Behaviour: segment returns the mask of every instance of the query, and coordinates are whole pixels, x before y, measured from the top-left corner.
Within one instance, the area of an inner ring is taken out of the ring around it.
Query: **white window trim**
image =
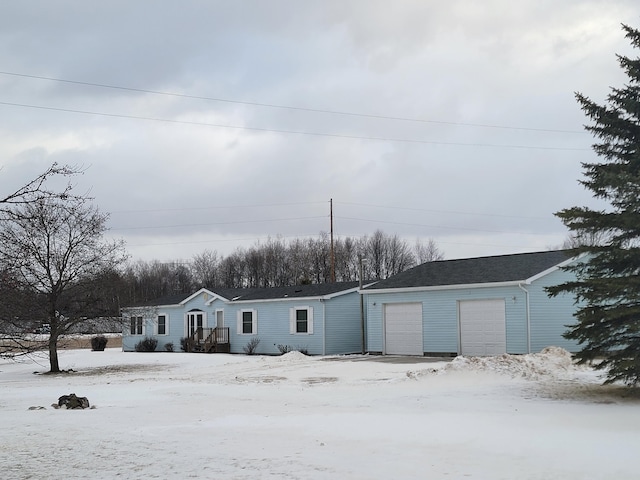
[[[215,313],[216,328],[221,327],[225,327],[225,310],[223,309],[217,309],[216,308]],[[222,317],[222,325],[219,325],[218,322],[218,317],[220,313]]]
[[[253,309],[242,309],[237,312],[237,323],[236,334],[246,336],[257,335],[258,331],[258,314],[257,310]],[[243,333],[243,313],[250,312],[252,315],[252,333]]]
[[[290,308],[290,334],[304,336],[309,335],[313,335],[313,307],[309,306],[297,306]],[[307,332],[297,332],[297,326],[296,311],[305,309],[307,312]]]
[[[169,334],[169,316],[167,313],[161,312],[156,315],[154,323],[154,334],[158,336],[168,336]],[[159,330],[159,317],[164,315],[165,319],[165,333],[160,335]]]
[[[146,320],[144,316],[138,315],[132,315],[129,319],[129,336],[144,336],[146,333]],[[136,319],[141,319],[142,333],[132,333],[131,330],[131,320],[135,318]]]
[[[203,320],[202,328],[208,328],[208,316],[206,311],[199,310],[184,312],[184,331],[185,337],[189,337],[189,316],[193,314],[193,315],[202,314],[203,316],[202,322]]]

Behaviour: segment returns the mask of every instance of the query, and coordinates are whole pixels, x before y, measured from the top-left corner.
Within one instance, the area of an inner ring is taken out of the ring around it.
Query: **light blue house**
[[[576,307],[573,296],[567,295],[549,298],[544,287],[561,284],[574,277],[559,268],[573,261],[564,250],[543,252],[429,262],[362,289],[367,309],[367,350],[373,353],[405,355],[463,355],[472,356],[495,355],[504,353],[519,354],[538,352],[548,346],[557,346],[572,351],[577,351],[577,344],[562,337],[567,325],[575,323],[574,314]]]
[[[167,344],[172,344],[178,351],[182,342],[191,351],[243,353],[246,346],[253,342],[259,341],[254,353],[265,354],[276,354],[281,352],[281,347],[304,351],[310,354],[337,354],[361,352],[363,339],[363,320],[357,282],[344,282],[286,287],[243,289],[202,289],[190,295],[181,295],[158,300],[150,304],[128,307],[121,310],[126,325],[123,334],[123,351],[134,351],[136,344],[147,337],[155,338],[158,342],[156,350],[165,350]]]

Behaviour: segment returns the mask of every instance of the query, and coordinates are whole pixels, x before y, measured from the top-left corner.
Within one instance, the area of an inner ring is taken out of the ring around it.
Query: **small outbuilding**
[[[475,356],[496,355],[505,353],[520,354],[538,352],[548,346],[558,346],[574,352],[578,344],[563,337],[568,325],[575,323],[576,304],[572,295],[564,295],[550,298],[544,287],[560,284],[574,277],[560,267],[579,260],[570,257],[567,251],[547,251],[542,252],[428,262],[364,288],[367,317],[367,348],[369,352],[393,355],[424,355],[441,356],[458,355]]]

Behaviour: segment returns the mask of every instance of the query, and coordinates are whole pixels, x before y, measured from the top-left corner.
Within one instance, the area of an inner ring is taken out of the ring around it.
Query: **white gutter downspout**
[[[527,341],[527,353],[531,353],[531,336],[530,313],[530,300],[529,291],[519,282],[518,286],[521,290],[525,292],[526,306],[526,319]]]
[[[326,355],[326,306],[324,300],[325,299],[320,299],[323,309],[322,321],[323,325],[322,340],[322,356]]]

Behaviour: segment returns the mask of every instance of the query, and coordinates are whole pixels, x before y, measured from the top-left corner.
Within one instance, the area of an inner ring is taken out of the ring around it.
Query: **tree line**
[[[240,248],[225,257],[215,251],[207,250],[193,256],[189,262],[138,261],[129,265],[124,269],[123,278],[127,291],[122,297],[133,304],[174,294],[190,293],[199,288],[236,288],[273,287],[290,285],[327,283],[332,281],[331,242],[328,234],[322,233],[316,238],[296,239],[289,242],[277,237],[247,248]],[[359,238],[348,237],[334,240],[333,251],[333,274],[337,282],[360,280],[360,268],[364,280],[384,279],[421,263],[443,259],[444,255],[432,238],[425,243],[418,240],[413,245],[396,235],[389,235],[378,229],[372,235]]]

